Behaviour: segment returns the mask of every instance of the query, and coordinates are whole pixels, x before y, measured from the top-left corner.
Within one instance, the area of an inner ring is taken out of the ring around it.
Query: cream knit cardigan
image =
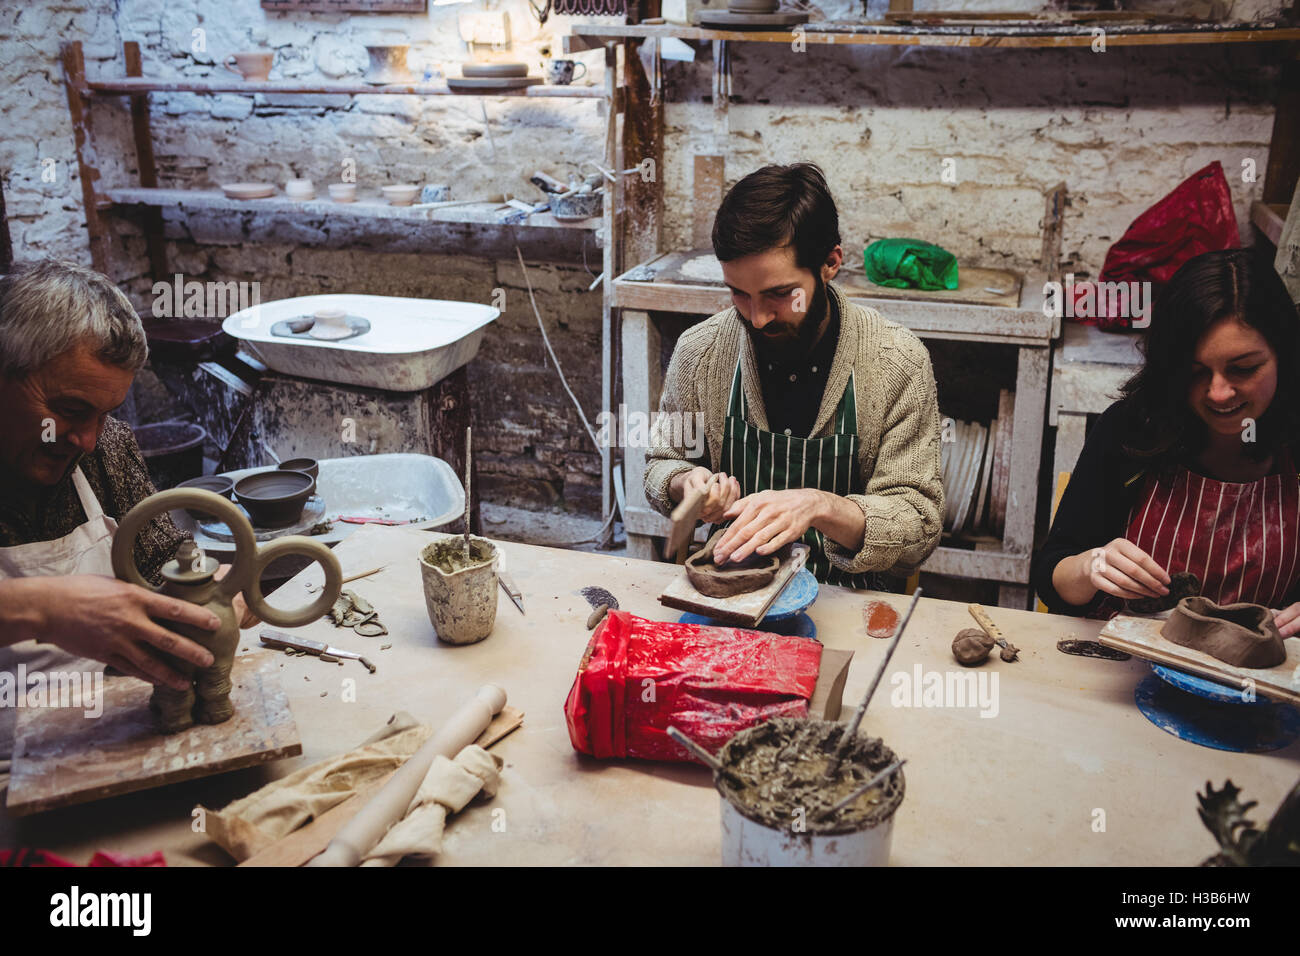
[[[940,477],[940,427],[935,380],[927,349],[914,334],[871,309],[851,303],[833,284],[826,285],[842,316],[840,335],[812,438],[831,434],[834,411],[854,371],[860,472],[865,478],[865,494],[845,496],[861,508],[865,520],[863,545],[856,554],[827,539],[827,554],[832,564],[851,574],[872,571],[907,574],[919,567],[938,545],[945,499]],[[733,306],[682,333],[666,372],[660,409],[662,413],[702,413],[708,468],[719,469],[729,395],[738,353],[742,355],[742,382],[751,424],[768,431],[755,354],[743,321]],[[687,460],[685,449],[666,442],[673,429],[652,429],[644,482],[647,499],[657,511],[667,516],[674,506],[667,493],[672,477],[706,462]]]

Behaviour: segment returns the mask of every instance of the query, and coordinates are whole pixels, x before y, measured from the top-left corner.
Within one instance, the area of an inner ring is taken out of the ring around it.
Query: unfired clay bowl
[[[1269,608],[1249,603],[1219,605],[1203,596],[1192,596],[1181,600],[1161,629],[1161,635],[1172,642],[1198,650],[1234,666],[1250,668],[1268,668],[1283,663],[1288,655]]]
[[[310,474],[294,471],[282,471],[278,469],[246,476],[235,483],[234,490],[235,498],[247,510],[255,526],[270,528],[290,526],[299,520],[307,500],[315,490],[316,480]]]
[[[357,191],[356,183],[330,183],[327,188],[332,200],[341,203],[348,203],[356,201]]]
[[[685,567],[687,578],[697,591],[706,596],[724,598],[754,591],[771,583],[780,567],[782,551],[766,556],[756,554],[736,565],[728,564],[718,568],[713,562],[713,550],[726,529],[721,529],[712,536],[701,550],[686,560]]]
[[[212,492],[228,499],[231,495],[234,483],[232,479],[224,475],[206,475],[190,479],[179,483],[176,487],[187,489],[198,489]],[[188,514],[197,521],[203,520],[209,516],[205,513],[187,509]]]

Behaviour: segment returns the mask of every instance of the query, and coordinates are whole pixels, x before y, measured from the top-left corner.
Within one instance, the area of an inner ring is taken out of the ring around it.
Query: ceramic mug
[[[256,81],[264,81],[268,80],[274,59],[274,54],[269,52],[243,52],[229,55],[222,63],[225,68],[242,76],[245,80]]]
[[[584,77],[587,71],[585,63],[569,59],[552,59],[547,63],[546,72],[548,82],[554,85],[567,85]],[[577,67],[581,67],[581,72],[574,73]]]

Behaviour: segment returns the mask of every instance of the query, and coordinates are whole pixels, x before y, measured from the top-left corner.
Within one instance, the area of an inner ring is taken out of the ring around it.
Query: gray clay
[[[1220,606],[1201,595],[1182,599],[1162,628],[1160,634],[1172,642],[1204,652],[1230,665],[1256,669],[1273,667],[1284,662],[1287,656],[1284,643],[1273,621],[1271,610],[1259,605],[1242,603]]]
[[[701,550],[686,560],[685,569],[688,579],[695,589],[706,596],[724,598],[758,590],[771,583],[780,567],[782,551],[766,556],[755,553],[742,562],[729,562],[719,567],[713,560],[714,548],[726,529],[721,529],[712,536]]]
[[[716,784],[720,792],[743,816],[771,828],[822,835],[853,832],[887,821],[903,800],[905,781],[901,770],[842,809],[827,816],[826,812],[896,760],[894,752],[879,739],[860,735],[851,744],[832,779],[826,780],[826,771],[847,727],[835,721],[788,718],[776,718],[735,735],[717,755],[730,774],[719,775]]]

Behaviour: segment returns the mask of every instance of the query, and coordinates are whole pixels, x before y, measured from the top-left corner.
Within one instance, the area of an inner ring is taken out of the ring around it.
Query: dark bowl
[[[288,459],[277,466],[278,470],[289,471],[296,471],[308,474],[314,479],[319,478],[319,462],[315,459],[304,457]]]
[[[315,478],[304,472],[282,470],[278,469],[249,475],[235,482],[234,487],[235,498],[247,510],[254,525],[265,528],[286,527],[300,520],[305,504],[315,489]]]
[[[179,488],[194,489],[210,491],[228,499],[231,497],[234,481],[226,475],[207,475],[186,480],[175,486]],[[211,517],[205,513],[189,509],[185,509],[190,516],[197,522]]]

